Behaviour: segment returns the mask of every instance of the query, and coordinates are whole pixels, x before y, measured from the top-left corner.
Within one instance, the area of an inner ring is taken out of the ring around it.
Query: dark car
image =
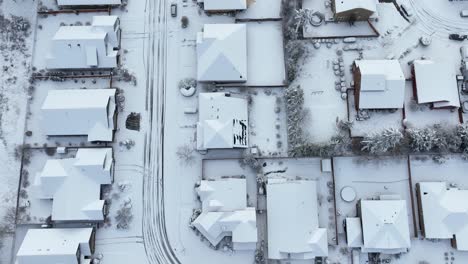
[[[463,41],[467,39],[467,35],[454,34],[450,34],[449,37],[450,40]]]
[[[177,15],[177,5],[178,4],[174,3],[172,4],[171,5],[171,10],[170,8],[171,12],[171,16],[173,17],[176,17]]]

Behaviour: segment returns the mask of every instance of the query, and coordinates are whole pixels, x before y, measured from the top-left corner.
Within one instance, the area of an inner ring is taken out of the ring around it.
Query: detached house
[[[197,77],[198,81],[203,82],[236,83],[247,82],[247,31],[246,24],[205,24],[203,32],[199,32],[197,36]]]
[[[345,219],[346,229],[346,238],[348,247],[357,248],[361,248],[362,252],[374,253],[395,254],[406,252],[410,247],[410,236],[408,216],[406,201],[397,199],[394,197],[388,198],[382,195],[379,200],[361,200],[358,205],[358,217],[349,217]]]
[[[403,108],[405,93],[405,78],[398,60],[356,60],[353,67],[355,88],[354,91],[356,109],[398,109]]]
[[[247,188],[245,179],[224,179],[212,181],[203,180],[197,190],[199,196],[202,203],[202,213],[194,220],[193,225],[213,246],[217,246],[222,239],[227,236],[232,236],[233,249],[238,250],[255,250],[257,241],[256,211],[254,207],[247,207]]]
[[[115,99],[116,89],[80,89],[76,90],[50,90],[41,108],[42,114],[42,127],[46,135],[51,136],[87,136],[88,142],[109,142],[113,141],[114,130],[116,129],[116,103]]]
[[[423,236],[428,239],[450,239],[453,247],[458,250],[463,251],[468,251],[468,205],[466,202],[468,199],[468,190],[463,190],[456,188],[449,188],[445,182],[421,182],[416,184],[420,223]]]
[[[456,108],[460,107],[460,101],[455,69],[448,62],[437,62],[429,60],[416,60],[413,64],[413,69],[414,81],[413,85],[414,89],[413,91],[418,104],[431,104],[433,108],[437,109],[450,108]]]
[[[100,222],[104,221],[105,209],[105,201],[101,199],[101,186],[112,184],[113,180],[113,173],[114,161],[112,148],[93,148],[91,149],[79,149],[76,154],[75,158],[61,159],[52,159],[47,161],[42,170],[36,175],[33,185],[33,191],[34,197],[40,200],[52,200],[52,221],[61,222]]]
[[[226,93],[201,93],[199,96],[199,121],[197,124],[197,150],[219,149],[248,148],[248,107],[246,99],[232,96]]]
[[[61,26],[55,35],[52,41],[52,47],[46,62],[48,69],[86,69],[97,68],[104,69],[117,67],[120,47],[120,19],[116,16],[94,16],[91,26]]]
[[[295,260],[308,260],[328,256],[328,250],[327,229],[319,227],[318,215],[317,186],[315,181],[295,181],[278,178],[269,178],[267,186],[267,212],[268,234],[268,251],[269,259],[282,260],[282,259]]]
[[[91,228],[47,228],[45,229],[29,229],[17,253],[15,264],[91,264],[91,255],[94,254],[95,244],[95,230]]]

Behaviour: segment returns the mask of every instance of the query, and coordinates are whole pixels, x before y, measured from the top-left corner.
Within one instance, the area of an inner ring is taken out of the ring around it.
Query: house
[[[82,264],[91,264],[90,256],[94,254],[95,242],[95,230],[92,228],[45,228],[43,229],[29,229],[26,234],[17,253],[15,264]]]
[[[381,196],[379,200],[361,200],[358,205],[358,217],[349,217],[345,219],[346,233],[346,238],[348,247],[357,248],[361,248],[362,252],[374,253],[395,254],[406,252],[410,246],[410,236],[408,216],[406,201],[393,197]]]
[[[116,103],[115,99],[116,89],[79,89],[77,90],[50,90],[41,108],[42,114],[42,127],[46,135],[51,136],[87,136],[88,142],[109,142],[113,141],[113,135],[116,128]]]
[[[428,239],[450,239],[453,247],[458,250],[463,251],[468,251],[468,204],[465,202],[468,201],[468,190],[463,190],[456,188],[449,188],[445,182],[421,182],[416,184],[419,213],[420,224],[423,236]]]
[[[334,19],[339,22],[346,21],[350,22],[359,21],[366,21],[377,13],[376,0],[332,0],[332,8],[334,15]]]
[[[202,2],[205,11],[210,12],[227,12],[232,11],[243,10],[247,9],[247,0],[197,0],[197,1],[200,5]]]
[[[57,4],[60,6],[95,6],[120,5],[122,4],[121,0],[57,0]]]
[[[405,90],[405,77],[401,68],[401,66],[397,60],[356,60],[353,67],[355,88],[355,101],[356,109],[398,109],[403,108],[404,104]]]
[[[413,63],[414,89],[414,93],[418,104],[432,104],[432,107],[436,109],[451,108],[459,108],[460,106],[458,87],[455,70],[453,66],[446,62],[437,62],[429,60],[415,60]]]
[[[194,220],[192,224],[213,246],[217,246],[224,237],[231,236],[234,250],[255,250],[257,241],[256,212],[255,207],[247,207],[246,179],[233,179],[229,179],[215,180],[214,181],[202,180],[196,192],[199,196],[202,203],[202,213]]]
[[[103,222],[106,209],[105,201],[101,199],[101,186],[112,184],[113,180],[113,171],[114,161],[112,148],[84,148],[78,150],[74,158],[58,159],[51,159],[46,162],[42,170],[36,175],[32,188],[33,197],[40,200],[47,201],[51,201],[52,205],[51,220],[57,222]]]
[[[246,24],[205,24],[203,32],[198,32],[197,39],[196,50],[198,59],[197,64],[197,77],[198,81],[203,82],[238,83],[247,81],[247,29]]]
[[[120,19],[116,16],[94,16],[91,26],[61,26],[53,38],[51,50],[46,59],[46,67],[49,69],[108,69],[117,67],[119,54],[121,33],[120,28]]]
[[[267,185],[267,212],[268,234],[268,253],[269,259],[280,260],[284,259],[295,260],[305,260],[314,259],[317,257],[326,257],[328,253],[327,230],[319,227],[318,219],[317,188],[315,181],[294,181],[278,178],[269,178]]]
[[[197,150],[218,149],[248,148],[248,104],[246,99],[232,96],[228,93],[200,93],[199,98],[199,121],[197,124]]]

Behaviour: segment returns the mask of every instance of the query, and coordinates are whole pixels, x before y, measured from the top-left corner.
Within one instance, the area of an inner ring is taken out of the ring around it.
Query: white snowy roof
[[[405,91],[405,78],[398,60],[356,60],[355,64],[361,74],[360,94],[359,105],[359,109],[390,109],[403,108]]]
[[[199,121],[197,124],[197,149],[216,149],[245,148],[248,146],[248,114],[247,99],[228,96],[224,93],[199,93]]]
[[[50,90],[41,108],[43,114],[42,125],[46,134],[50,136],[73,136],[84,135],[88,137],[88,141],[113,141],[113,130],[115,130],[114,118],[116,106],[115,103],[115,89],[80,89],[76,90]]]
[[[47,161],[42,171],[37,174],[33,185],[35,198],[48,200],[52,198],[52,220],[57,221],[104,221],[103,208],[104,202],[101,198],[101,185],[111,184],[113,179],[112,175],[113,159],[113,153],[112,148],[93,148],[91,149],[79,149],[75,158],[52,160]]]
[[[350,217],[345,219],[346,223],[346,238],[348,247],[362,247],[363,245],[362,228],[361,223],[361,219],[357,217]]]
[[[448,62],[436,62],[428,60],[416,60],[414,63],[414,77],[416,80],[417,98],[419,103],[433,103],[433,108],[456,107],[460,107],[460,102],[455,70],[453,68]]]
[[[255,250],[257,241],[256,212],[254,207],[246,207],[245,209],[228,212],[204,212],[192,223],[214,247],[226,236],[232,236],[233,245],[235,250]]]
[[[224,212],[229,211],[240,210],[245,209],[247,202],[247,194],[246,179],[223,179],[222,180],[210,181],[203,180],[200,185],[197,189],[198,194],[202,203],[202,211],[217,211]]]
[[[459,250],[468,251],[468,204],[465,202],[468,201],[468,190],[462,190],[455,188],[447,188],[446,182],[422,182],[418,184],[419,197],[421,201],[421,211],[423,218],[424,232],[426,238],[435,239],[455,239],[456,243],[456,248]]]
[[[247,207],[246,179],[229,179],[210,181],[203,180],[197,189],[202,205],[202,212],[192,224],[209,240],[211,244],[215,246],[226,236],[232,236],[233,247],[237,250],[255,250],[257,239],[256,214],[255,208],[251,207]]]
[[[81,6],[79,5],[88,6],[107,5],[119,5],[121,4],[121,0],[57,0],[58,5],[61,6]]]
[[[16,264],[78,264],[77,253],[79,249],[81,253],[78,257],[90,256],[91,254],[90,244],[93,237],[93,228],[72,228],[64,229],[48,228],[46,229],[29,229],[18,251],[16,258]]]
[[[269,179],[267,186],[267,211],[268,233],[268,253],[270,259],[308,259],[312,259],[318,256],[328,256],[328,251],[327,233],[326,228],[319,228],[318,219],[317,190],[316,182],[312,181],[288,181],[284,179]]]
[[[364,243],[363,247],[363,251],[370,252],[405,252],[410,246],[410,238],[407,207],[405,200],[361,200],[361,214],[363,233],[363,239]]]
[[[376,12],[377,8],[376,7],[376,0],[334,0],[335,9],[337,13],[358,9],[362,9],[371,11],[372,12]]]
[[[204,10],[209,11],[220,11],[239,10],[243,10],[247,8],[247,1],[245,0],[198,0],[198,2],[200,2],[204,3]]]
[[[197,56],[198,60],[197,67],[197,77],[199,81],[216,82],[245,82],[247,79],[247,33],[246,24],[204,24],[204,32],[199,32],[197,38]]]

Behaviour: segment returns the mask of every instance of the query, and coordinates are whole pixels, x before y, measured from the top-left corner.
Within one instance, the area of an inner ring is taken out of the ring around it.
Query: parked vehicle
[[[171,9],[171,16],[173,17],[177,17],[177,5],[176,3],[172,3],[171,6],[170,11]]]
[[[467,35],[454,34],[450,34],[449,37],[450,40],[463,41],[466,39],[467,39]]]
[[[460,12],[460,16],[463,17],[468,17],[468,10],[463,10]]]

